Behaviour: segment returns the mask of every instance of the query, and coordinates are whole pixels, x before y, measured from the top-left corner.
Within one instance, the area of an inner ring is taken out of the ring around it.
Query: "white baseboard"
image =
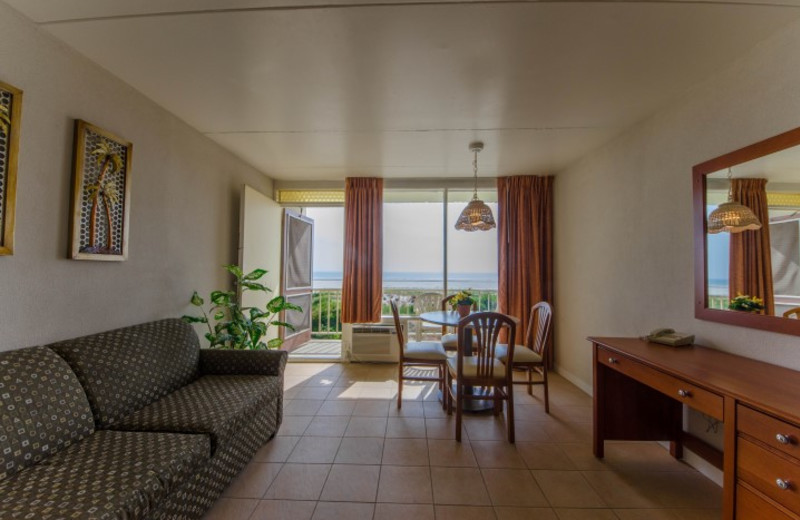
[[[570,372],[557,365],[554,367],[554,371],[561,376],[589,395],[589,396],[593,396],[593,385],[584,381]]]

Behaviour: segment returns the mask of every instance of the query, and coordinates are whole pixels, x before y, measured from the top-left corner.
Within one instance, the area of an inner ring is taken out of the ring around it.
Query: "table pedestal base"
[[[482,389],[479,387],[467,387],[462,404],[462,411],[473,413],[484,412],[492,412],[494,409],[494,403],[493,399],[471,399],[471,395],[479,394],[486,397],[490,397],[492,394],[492,389]],[[443,397],[440,391],[439,397],[441,402]],[[453,385],[453,394],[455,394],[455,385]]]

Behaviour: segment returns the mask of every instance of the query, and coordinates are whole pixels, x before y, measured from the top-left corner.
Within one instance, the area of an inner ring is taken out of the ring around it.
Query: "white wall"
[[[219,266],[236,262],[240,190],[245,182],[263,193],[272,193],[272,181],[227,152],[114,77],[38,29],[0,1],[0,79],[24,90],[17,198],[15,253],[10,257],[0,257],[0,351],[62,339],[159,318],[178,316],[190,310],[186,304],[194,288],[204,294],[215,288],[228,287],[230,278]],[[67,260],[73,121],[74,117],[84,119],[133,142],[129,259],[125,262],[99,262]]]
[[[660,325],[696,334],[699,343],[771,363],[800,369],[800,338],[695,320],[693,306],[693,236],[691,167],[695,164],[796,127],[800,125],[800,22],[759,45],[729,68],[716,72],[705,82],[615,140],[557,175],[555,187],[556,345],[557,370],[588,390],[592,388],[591,351],[587,336],[638,336]]]

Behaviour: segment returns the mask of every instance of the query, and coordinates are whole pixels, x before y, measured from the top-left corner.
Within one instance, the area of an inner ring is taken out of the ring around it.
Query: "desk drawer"
[[[800,459],[800,428],[742,405],[737,405],[737,430],[754,438],[790,456]]]
[[[756,493],[739,483],[736,488],[736,520],[797,520],[796,516],[790,515],[779,509]]]
[[[690,407],[720,420],[723,420],[723,400],[721,396],[690,384],[680,379],[662,372],[614,352],[598,346],[598,362],[611,368],[684,403]]]
[[[791,460],[776,454],[745,439],[740,436],[737,440],[737,478],[747,483],[768,497],[795,513],[800,513],[800,491],[797,486],[800,482],[800,466]]]

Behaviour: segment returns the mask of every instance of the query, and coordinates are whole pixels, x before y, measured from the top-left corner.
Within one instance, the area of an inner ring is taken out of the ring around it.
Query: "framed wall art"
[[[100,128],[81,120],[76,120],[74,152],[71,228],[71,258],[82,260],[121,261],[127,259],[128,247],[130,192],[130,176],[132,144]]]
[[[15,215],[16,181],[22,101],[22,91],[10,85],[0,82],[0,255],[13,255]]]

